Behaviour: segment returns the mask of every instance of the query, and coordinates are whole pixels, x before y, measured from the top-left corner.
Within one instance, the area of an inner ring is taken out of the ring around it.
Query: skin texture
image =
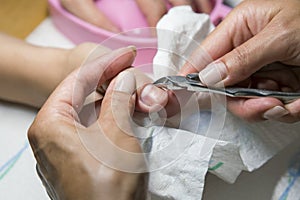
[[[295,70],[294,66],[300,66],[300,31],[299,27],[300,19],[300,2],[296,0],[291,0],[283,2],[278,0],[274,1],[267,0],[263,1],[249,0],[242,3],[236,8],[229,15],[207,38],[202,44],[200,48],[204,49],[212,58],[216,64],[219,63],[224,66],[221,70],[221,77],[209,85],[220,84],[226,86],[238,84],[246,79],[250,79],[259,88],[295,91],[299,90],[300,85],[299,76],[299,70]],[[245,99],[234,99],[228,98],[228,109],[235,114],[249,121],[257,121],[267,119],[289,122],[299,121],[300,117],[300,99],[294,102],[286,105],[279,101],[273,98]],[[184,75],[192,72],[201,71],[208,66],[198,63],[191,65],[187,63],[180,72]],[[275,71],[271,69],[268,73],[258,71],[264,66],[273,62],[279,63],[281,70],[277,66]],[[277,106],[281,107],[283,111],[272,116],[264,116],[265,112]],[[206,77],[200,72],[200,77],[204,83]],[[199,56],[195,52],[192,57]],[[218,44],[217,48],[212,44]],[[212,70],[215,65],[211,65]]]
[[[143,173],[134,173],[126,172],[113,167],[120,163],[141,167],[145,167],[144,159],[128,159],[124,154],[121,156],[104,145],[112,145],[126,152],[143,153],[135,137],[128,133],[131,129],[127,125],[130,118],[127,114],[133,112],[135,99],[134,92],[136,88],[134,75],[131,72],[123,72],[119,75],[123,77],[125,73],[126,81],[122,78],[113,79],[108,88],[102,102],[97,102],[90,104],[97,111],[101,103],[100,110],[93,122],[88,125],[83,123],[84,102],[87,95],[95,90],[97,86],[102,85],[105,81],[110,80],[120,72],[131,65],[135,56],[135,50],[131,47],[120,49],[96,58],[86,66],[76,70],[67,77],[56,89],[51,95],[39,112],[28,132],[28,136],[32,149],[37,160],[37,170],[46,188],[49,195],[52,199],[76,200],[123,199],[145,199],[147,184],[147,174]],[[115,165],[107,165],[108,161],[104,162],[95,158],[87,149],[80,138],[79,134],[87,139],[100,135],[109,140],[109,143],[102,143],[98,145],[99,149],[97,149],[99,154],[109,155],[109,157]],[[123,116],[121,121],[113,114],[117,111],[119,116]],[[115,107],[115,102],[124,102]],[[93,112],[89,112],[91,116]]]
[[[80,45],[72,49],[49,48],[36,46],[29,44],[23,41],[4,34],[0,33],[0,41],[2,45],[0,47],[0,99],[13,102],[29,105],[38,108],[42,106],[42,105],[50,94],[55,88],[70,72],[79,67],[89,52],[95,48],[97,44],[85,43]],[[104,48],[102,54],[110,50]]]
[[[227,86],[239,86],[266,89],[284,91],[299,91],[300,87],[300,74],[299,70],[300,62],[300,2],[297,0],[282,1],[278,0],[247,0],[238,5],[212,33],[203,41],[199,47],[191,56],[186,64],[182,68],[178,75],[184,75],[200,71],[199,76],[202,82],[207,85],[220,87]],[[299,121],[300,117],[300,99],[284,105],[280,100],[268,97],[269,98],[244,99],[246,98],[227,98],[227,106],[228,110],[243,119],[251,122],[264,120],[268,119],[291,123]],[[211,57],[212,63],[203,62],[203,56],[203,52]],[[210,69],[213,71],[212,76],[208,77],[205,73]],[[202,102],[208,99],[199,98],[200,105],[209,105]],[[166,102],[171,100],[165,99],[159,101]]]
[[[82,19],[88,22],[97,26],[113,32],[120,32],[119,28],[115,25],[102,13],[97,8],[94,3],[94,0],[61,0],[61,4],[70,12]],[[136,2],[147,19],[150,27],[155,27],[160,18],[167,12],[166,1],[164,0],[136,0]],[[195,11],[199,12],[210,13],[212,9],[212,4],[210,0],[169,0],[169,3],[174,6],[187,5],[191,5]]]

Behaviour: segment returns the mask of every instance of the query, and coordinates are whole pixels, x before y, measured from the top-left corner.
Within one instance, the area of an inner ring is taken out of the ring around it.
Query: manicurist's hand
[[[192,55],[180,72],[181,75],[200,71],[199,76],[203,83],[209,86],[225,86],[242,85],[256,88],[295,92],[300,89],[299,72],[295,70],[295,66],[300,66],[300,2],[297,0],[291,0],[283,1],[277,0],[273,1],[269,0],[260,1],[256,0],[247,0],[238,5],[212,33],[204,40],[199,48]],[[268,119],[286,122],[292,122],[299,121],[300,117],[300,100],[286,104],[274,98],[265,98],[249,99],[241,98],[239,99],[227,98],[227,106],[230,111],[244,119],[251,121],[258,121]],[[270,70],[261,70],[263,67],[273,63],[281,65],[280,69],[276,67]]]
[[[126,47],[88,61],[86,65],[75,71],[64,80],[51,95],[38,114],[28,132],[28,137],[37,162],[37,171],[49,195],[53,199],[81,200],[118,199],[145,199],[145,191],[147,183],[145,171],[146,168],[142,151],[137,140],[134,136],[130,125],[131,115],[135,106],[135,99],[134,92],[136,88],[136,81],[133,73],[126,71],[122,72],[115,78],[118,73],[131,65],[135,56],[135,50],[131,47]],[[102,102],[98,101],[85,105],[86,97],[104,83],[112,79]]]

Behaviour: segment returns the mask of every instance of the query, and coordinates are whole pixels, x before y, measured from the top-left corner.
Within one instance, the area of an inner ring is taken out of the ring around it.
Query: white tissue
[[[155,127],[150,132],[152,139],[152,149],[148,156],[151,173],[150,174],[149,190],[151,194],[152,198],[171,199],[201,199],[204,185],[205,174],[207,173],[209,163],[213,149],[216,143],[216,140],[184,130],[192,129],[192,127],[201,127],[196,125],[190,126],[186,123],[182,123],[179,129]],[[153,62],[154,66],[153,70],[155,79],[168,75],[175,75],[188,57],[183,56],[190,54],[213,28],[208,15],[194,13],[190,6],[179,6],[171,9],[160,21],[157,26],[158,38],[158,52],[155,57]],[[184,111],[188,113],[198,109],[197,101],[189,107],[185,106]],[[194,124],[201,119],[197,115]],[[206,120],[210,117],[202,117]],[[206,131],[207,127],[201,130]],[[189,109],[194,106],[197,108]],[[190,114],[181,114],[187,116]]]
[[[300,152],[299,152],[294,155],[290,161],[288,168],[283,176],[282,176],[277,184],[273,193],[272,200],[299,200],[300,198],[300,193],[299,195],[300,187]]]
[[[150,172],[149,189],[153,196],[164,199],[201,199],[204,186],[205,175],[207,171],[209,162],[212,152],[212,148],[209,150],[204,149],[204,142],[209,139],[186,131],[169,128],[158,129],[158,127],[153,131],[156,136],[153,140],[152,148],[152,152],[157,152],[163,149],[164,153],[160,153],[160,155],[150,154],[149,160],[152,167],[157,167],[156,171]],[[163,145],[168,145],[173,140],[177,140],[175,146],[165,151]],[[195,172],[197,168],[197,173],[190,173],[191,171]],[[182,152],[175,151],[182,149]],[[181,137],[177,139],[176,137]]]
[[[300,123],[290,124],[269,121],[258,123],[249,123],[241,120],[220,107],[217,121],[214,121],[215,116],[210,112],[201,112],[192,114],[182,119],[181,129],[163,128],[156,127],[148,134],[152,135],[152,149],[148,156],[150,165],[154,171],[150,173],[150,177],[149,190],[152,196],[164,199],[201,199],[206,173],[208,171],[230,183],[234,182],[242,170],[248,171],[252,171],[260,167],[272,157],[292,141],[299,137]],[[172,8],[160,21],[157,26],[158,32],[158,51],[153,61],[155,78],[170,75],[175,75],[191,53],[201,42],[213,28],[207,15],[194,13],[190,7],[183,6]],[[186,140],[173,139],[182,134],[188,138],[192,138],[191,143],[185,144]],[[170,148],[162,154],[156,153],[165,148],[171,142],[174,148]],[[185,149],[186,151],[180,153],[180,149]],[[183,154],[178,158],[175,156],[179,154]],[[195,131],[195,124],[199,126]],[[176,145],[178,145],[179,150],[176,150]],[[222,124],[222,129],[218,128]],[[183,143],[186,147],[182,148]],[[177,158],[172,162],[173,158]],[[221,116],[224,116],[223,121]]]
[[[163,17],[157,24],[158,46],[158,51],[153,61],[154,66],[153,70],[155,78],[157,79],[164,76],[171,75],[176,75],[179,70],[187,59],[190,54],[198,47],[200,43],[214,27],[210,20],[208,15],[204,14],[198,14],[193,12],[191,6],[179,6],[173,8],[169,10],[168,14]]]

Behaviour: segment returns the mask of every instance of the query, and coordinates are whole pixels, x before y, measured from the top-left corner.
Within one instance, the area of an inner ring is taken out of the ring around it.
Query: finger
[[[289,116],[285,117],[282,117],[280,120],[284,122],[288,122],[291,123],[300,121],[300,99],[299,99],[295,101],[293,101],[293,102],[286,105],[285,104],[285,109],[289,112]]]
[[[139,111],[146,113],[159,112],[160,117],[164,118],[168,118],[180,113],[181,109],[187,102],[190,98],[192,94],[191,92],[184,90],[180,90],[176,91],[166,90],[159,88],[156,86],[149,84],[144,87],[137,90],[137,95],[136,110]]]
[[[210,55],[207,50],[206,50],[201,46],[199,46],[191,55],[188,59],[184,65],[180,70],[178,74],[184,76],[190,73],[195,73],[200,71],[206,66],[210,63],[213,62],[213,58]]]
[[[136,96],[137,94],[135,109],[137,111],[138,111],[146,113],[152,112],[150,111],[156,112],[162,108],[166,103],[167,99],[166,92],[163,90],[151,84],[154,81],[144,73],[141,71],[135,68],[131,68],[126,71],[129,71],[134,74],[136,81]]]
[[[203,41],[201,46],[205,52],[212,56],[212,59],[215,60],[226,54],[227,52],[231,51],[234,47],[238,46],[246,41],[252,37],[257,32],[250,31],[248,26],[253,24],[248,24],[247,19],[247,14],[244,14],[250,11],[253,6],[241,3],[241,4],[231,11],[229,15],[222,21],[222,23],[217,26],[211,34],[209,34],[207,38]],[[265,26],[267,22],[265,22],[260,26]],[[252,16],[251,21],[257,16]],[[216,48],[216,44],[218,44],[218,48]]]
[[[196,63],[194,65],[197,70],[201,71],[200,76],[203,82],[205,78],[206,85],[213,85],[220,81],[223,81],[225,85],[231,85],[249,77],[250,74],[256,71],[264,65],[273,61],[277,53],[278,55],[278,38],[270,38],[267,30],[260,31],[265,28],[274,14],[268,10],[262,10],[257,13],[253,12],[255,9],[256,3],[251,4],[247,3],[243,3],[235,9],[234,9],[216,29],[202,42],[201,47],[205,51],[211,56],[213,60],[219,59],[207,66]],[[260,19],[263,14],[266,20],[261,20],[257,22],[256,18]],[[212,75],[216,72],[214,71],[219,71],[220,77]],[[219,44],[217,49],[215,44]],[[195,53],[191,56],[197,56]],[[189,66],[184,66],[185,68]]]
[[[237,47],[216,61],[210,64],[204,69],[200,71],[199,76],[202,82],[203,82],[207,85],[214,85],[222,83],[226,86],[229,85],[233,85],[243,80],[248,78],[252,74],[257,71],[265,65],[275,61],[276,55],[278,51],[273,51],[275,50],[269,47],[274,46],[274,41],[266,41],[265,41],[267,37],[264,32],[260,33],[241,45]],[[269,42],[269,44],[265,43]]]
[[[133,139],[132,120],[132,115],[134,110],[135,104],[135,98],[134,94],[136,89],[136,80],[133,73],[127,70],[120,73],[112,82],[109,86],[106,94],[103,100],[100,113],[99,122],[105,135],[116,145],[122,149],[132,152],[140,152],[141,150],[134,139],[132,146],[125,142]],[[106,129],[107,125],[107,121],[115,125],[110,125],[108,130]]]
[[[251,78],[251,88],[265,89],[269,90],[280,91],[281,89],[281,88],[277,81],[273,81],[272,79],[262,78],[255,77]]]
[[[151,84],[147,84],[137,89],[137,95],[136,110],[142,112],[146,113],[157,112],[167,105],[169,99],[168,92]]]
[[[234,45],[231,39],[233,36],[232,30],[236,29],[235,25],[236,21],[235,17],[236,16],[232,17],[233,14],[229,14],[229,16],[218,26],[214,30],[211,34],[209,34],[199,47],[194,51],[181,69],[179,74],[186,75],[186,74],[198,72],[202,70],[210,63],[233,49]],[[245,39],[249,39],[251,35],[248,35]],[[215,48],[215,44],[218,44],[218,48]],[[234,10],[231,12],[234,13]]]
[[[83,106],[83,107],[78,115],[80,122],[83,126],[88,127],[97,121],[99,116],[101,106],[102,98],[101,100],[97,100]]]
[[[168,93],[168,102],[163,110],[159,113],[161,117],[169,118],[178,114],[181,112],[182,112],[183,107],[187,104],[188,101],[191,97],[193,93],[194,92],[192,92],[185,90],[177,90],[173,91],[169,90]]]
[[[185,6],[183,5],[191,6],[194,11],[197,12],[197,7],[194,1],[195,0],[169,0],[170,3],[173,7],[178,6]]]
[[[64,7],[70,12],[80,18],[92,24],[110,31],[115,32],[120,32],[120,29],[115,25],[102,13],[99,10],[96,6],[94,2],[95,1],[89,0],[85,1],[79,0],[72,0],[74,1],[66,0],[62,0],[61,2]]]
[[[133,173],[144,172],[148,169],[145,164],[143,154],[141,154],[142,150],[137,139],[133,137],[132,122],[131,118],[135,103],[135,97],[134,93],[136,89],[136,80],[132,72],[126,70],[122,72],[110,83],[102,102],[99,119],[92,126],[88,127],[88,134],[80,134],[81,140],[90,153],[102,163],[111,168],[121,171]]]
[[[196,5],[197,7],[197,11],[203,13],[210,14],[213,8],[213,5],[211,0],[195,0]]]
[[[279,100],[274,98],[267,97],[265,98],[248,99],[242,98],[228,98],[227,101],[228,110],[229,110],[234,114],[247,121],[253,122],[258,121],[260,121],[268,119],[274,119],[282,117],[288,114],[288,112],[284,107],[283,103]]]
[[[169,0],[170,3],[174,6],[191,5],[192,5],[192,0]]]
[[[288,87],[292,89],[290,90],[297,91],[299,88],[299,81],[297,77],[293,72],[293,71],[287,69],[283,69],[281,70],[263,71],[264,72],[255,73],[253,76],[254,79],[260,78],[261,79],[269,79],[275,81],[279,86],[280,87]],[[269,88],[265,88],[263,89],[267,89]]]
[[[87,63],[82,67],[75,71],[64,80],[53,93],[49,98],[44,107],[46,109],[54,110],[59,113],[65,116],[71,117],[73,119],[81,109],[86,97],[100,85],[106,81],[110,79],[124,69],[130,66],[134,60],[136,53],[134,47],[130,46],[113,51],[95,59]]]
[[[166,4],[164,0],[136,0],[137,3],[139,7],[145,16],[148,22],[150,27],[156,27],[157,22],[158,22],[163,15],[167,12]]]

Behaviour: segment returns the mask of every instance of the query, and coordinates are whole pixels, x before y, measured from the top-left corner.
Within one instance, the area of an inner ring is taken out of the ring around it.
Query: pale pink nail
[[[216,61],[206,66],[203,70],[199,72],[199,77],[202,83],[209,86],[214,86],[218,84],[220,82],[227,76],[227,72],[226,67],[224,63],[219,61]]]
[[[264,118],[267,119],[277,119],[286,115],[289,113],[286,109],[281,106],[276,106],[266,111],[263,115]]]
[[[153,85],[149,84],[143,90],[141,94],[141,101],[148,106],[152,106],[158,104],[167,98],[167,93],[161,89]]]

